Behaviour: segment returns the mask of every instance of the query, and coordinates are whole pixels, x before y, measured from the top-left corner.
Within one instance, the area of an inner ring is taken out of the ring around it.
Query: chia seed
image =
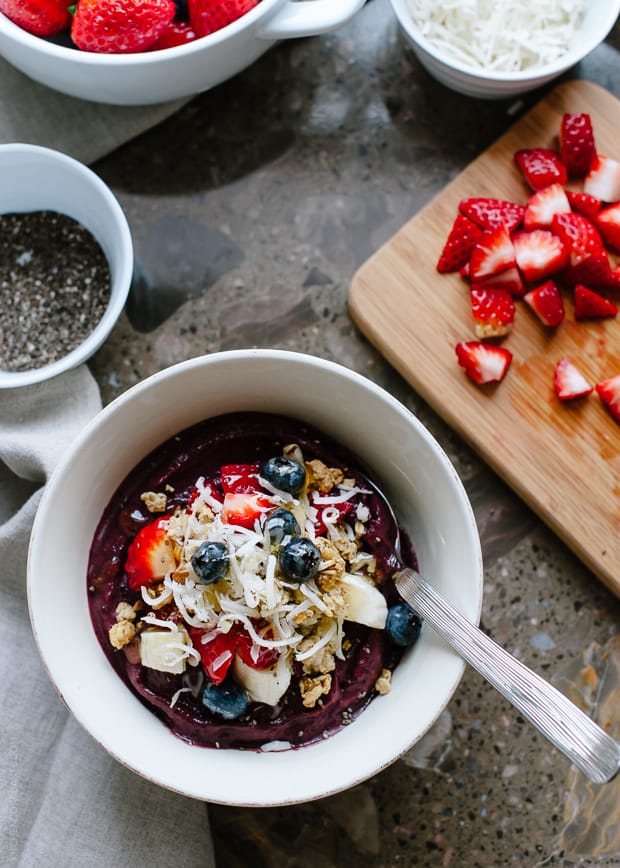
[[[36,211],[23,213],[0,214],[0,368],[13,372],[35,369],[59,360],[78,346],[92,332],[107,308],[111,290],[109,266],[100,244],[85,227],[70,217],[53,211]]]

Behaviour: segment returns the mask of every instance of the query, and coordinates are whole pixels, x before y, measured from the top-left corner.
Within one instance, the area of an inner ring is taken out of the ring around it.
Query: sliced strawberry
[[[606,244],[620,254],[620,202],[606,207],[597,214],[596,224]]]
[[[607,407],[614,417],[620,422],[620,373],[608,379],[598,383],[595,387],[598,394],[601,400]]]
[[[447,239],[436,266],[437,270],[441,273],[448,273],[458,271],[468,263],[472,248],[482,233],[481,227],[462,214],[458,213]]]
[[[523,220],[524,229],[546,228],[550,226],[554,215],[571,212],[571,207],[564,188],[559,184],[553,184],[532,194],[528,201]]]
[[[560,157],[565,166],[570,177],[581,178],[586,176],[596,157],[596,149],[594,135],[590,116],[586,113],[564,113],[559,133]]]
[[[191,513],[193,504],[200,495],[204,493],[208,501],[213,500],[220,504],[223,503],[222,495],[218,488],[211,482],[206,482],[202,492],[198,488],[194,488],[188,499],[185,512]]]
[[[268,648],[255,644],[250,635],[244,628],[238,630],[236,645],[236,652],[245,664],[257,670],[270,668],[278,661],[279,653],[277,649],[273,648]],[[273,633],[270,629],[264,633],[264,638],[268,640],[273,639]],[[257,633],[261,636],[261,631],[257,627]]]
[[[482,234],[473,248],[470,259],[470,273],[472,280],[480,279],[500,273],[516,264],[513,246],[510,236],[506,227],[502,226],[494,230]]]
[[[526,282],[537,282],[557,273],[564,268],[567,263],[567,250],[561,239],[552,232],[542,229],[537,229],[530,232],[523,231],[516,234],[513,239],[514,250],[517,264]]]
[[[592,255],[598,253],[604,249],[601,236],[594,224],[581,214],[573,213],[569,214],[556,214],[553,219],[551,229],[563,242],[567,250],[570,265],[575,265]]]
[[[564,401],[586,396],[593,391],[592,387],[572,362],[566,358],[562,358],[557,362],[554,372],[554,390],[560,400]]]
[[[583,192],[600,199],[605,202],[612,203],[620,200],[620,162],[605,156],[598,156],[594,162],[584,181]]]
[[[170,516],[164,516],[147,525],[140,530],[128,547],[125,569],[130,589],[136,590],[153,582],[162,580],[170,570],[174,569],[176,565],[173,552],[173,546],[166,534],[167,521]]]
[[[567,171],[557,152],[551,149],[538,147],[515,151],[514,158],[525,179],[532,190],[538,190],[555,183],[563,185],[567,182]]]
[[[563,302],[557,286],[552,280],[548,280],[529,292],[524,296],[524,300],[532,309],[546,326],[555,327],[565,318],[565,312]]]
[[[239,493],[256,492],[260,491],[260,485],[258,477],[261,464],[255,464],[231,464],[221,466],[221,472],[222,488],[225,493]]]
[[[617,316],[617,308],[612,302],[582,285],[578,284],[575,288],[575,319],[580,320],[590,318],[604,318]]]
[[[566,194],[572,210],[583,215],[592,222],[594,222],[597,214],[601,207],[602,203],[600,199],[582,192],[576,192],[567,190]]]
[[[253,529],[256,521],[267,511],[274,508],[274,504],[272,500],[264,495],[246,492],[229,492],[225,494],[221,515],[222,522],[239,526],[249,529]]]
[[[459,210],[478,225],[481,229],[487,231],[496,229],[504,225],[510,234],[520,226],[524,216],[525,209],[523,205],[509,201],[492,198],[479,198],[464,198],[459,204]]]
[[[467,375],[477,384],[483,384],[501,381],[506,374],[512,360],[512,353],[506,348],[477,341],[459,342],[455,348],[459,364],[464,368]]]
[[[595,253],[580,262],[576,265],[567,267],[563,273],[563,279],[571,286],[581,284],[594,289],[606,289],[613,288],[614,282],[610,261],[606,252],[603,248],[599,253]]]
[[[471,288],[471,306],[474,319],[476,336],[480,338],[497,337],[508,334],[512,327],[515,311],[515,306],[512,296],[508,291],[500,289],[491,289]]]
[[[188,631],[194,648],[200,655],[203,668],[208,678],[215,684],[220,684],[225,678],[234,659],[237,637],[237,631],[233,628],[227,633],[219,633],[205,642],[201,641],[210,632],[202,629],[189,626]]]
[[[336,509],[338,514],[336,522],[339,522],[354,510],[354,504],[349,501],[348,501],[327,506],[311,503],[317,511],[317,516],[314,521],[314,530],[316,535],[320,536],[326,533],[327,528],[323,518],[323,512],[327,509],[331,510]]]
[[[516,265],[514,265],[497,274],[485,278],[472,281],[471,288],[482,289],[496,289],[508,291],[514,297],[521,297],[527,292],[520,273]]]

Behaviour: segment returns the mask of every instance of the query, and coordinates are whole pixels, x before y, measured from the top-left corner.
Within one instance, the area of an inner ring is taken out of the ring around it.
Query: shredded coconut
[[[443,54],[466,66],[489,71],[515,72],[552,63],[568,52],[580,29],[586,9],[586,0],[537,0],[531,4],[520,0],[424,0],[408,0],[413,21],[427,41]]]

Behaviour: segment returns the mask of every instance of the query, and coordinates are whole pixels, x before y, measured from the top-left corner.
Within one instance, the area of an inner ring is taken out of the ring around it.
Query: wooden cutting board
[[[458,341],[475,339],[467,285],[459,275],[439,275],[435,266],[463,197],[490,196],[525,203],[529,192],[512,158],[515,149],[538,146],[557,147],[557,134],[563,112],[589,112],[599,152],[620,159],[620,101],[591,81],[571,81],[556,88],[469,166],[358,270],[350,287],[349,310],[360,329],[423,398],[456,430],[610,589],[620,596],[620,426],[604,408],[596,392],[579,401],[561,403],[552,391],[555,361],[567,355],[592,384],[620,373],[620,319],[575,323],[571,300],[565,296],[566,320],[555,330],[546,329],[522,301],[518,302],[513,332],[502,343],[513,352],[513,363],[503,383],[481,387],[472,383],[457,363],[454,347]]]

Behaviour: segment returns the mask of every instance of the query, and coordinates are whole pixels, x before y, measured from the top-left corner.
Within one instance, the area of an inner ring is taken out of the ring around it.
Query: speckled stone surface
[[[399,30],[387,0],[371,0],[349,25],[333,35],[281,44],[233,81],[194,99],[173,117],[94,166],[120,199],[132,227],[139,267],[125,315],[91,364],[106,403],[141,378],[177,361],[222,349],[259,346],[302,350],[343,363],[383,385],[421,418],[452,458],[470,494],[481,533],[486,572],[482,625],[494,638],[572,696],[620,736],[620,608],[617,601],[392,370],[355,328],[347,312],[347,290],[356,268],[544,93],[538,92],[518,101],[482,102],[462,97],[436,84],[418,64]],[[478,675],[469,669],[445,712],[421,744],[374,779],[330,799],[296,807],[256,810],[211,806],[209,810],[220,867],[293,868],[344,866],[575,866],[620,864],[620,782],[594,789]],[[592,79],[620,96],[620,28],[619,24],[605,43],[568,75]]]

